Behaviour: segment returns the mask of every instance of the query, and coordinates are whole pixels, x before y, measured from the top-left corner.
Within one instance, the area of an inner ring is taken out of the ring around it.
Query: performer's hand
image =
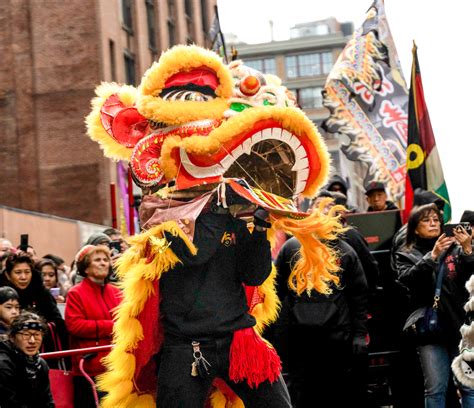
[[[269,215],[268,211],[267,211],[261,207],[258,207],[255,211],[253,215],[254,217],[254,224],[256,227],[265,228],[269,228],[271,227],[271,223],[269,221]]]
[[[367,354],[368,352],[368,347],[367,342],[365,337],[357,336],[353,338],[352,346],[353,354],[356,355],[360,355]]]

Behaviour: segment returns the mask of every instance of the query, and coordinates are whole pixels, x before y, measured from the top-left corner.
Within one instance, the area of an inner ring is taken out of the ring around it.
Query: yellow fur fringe
[[[107,368],[107,372],[98,377],[98,387],[109,393],[102,401],[102,408],[125,408],[131,407],[150,408],[154,407],[155,403],[151,395],[139,395],[133,385],[133,381],[135,370],[135,358],[133,354],[143,336],[142,326],[137,318],[144,308],[146,302],[154,292],[153,281],[160,279],[162,273],[169,271],[180,261],[168,246],[163,233],[166,231],[183,239],[192,254],[197,254],[197,249],[174,221],[169,221],[142,233],[129,238],[131,246],[122,256],[119,260],[117,273],[121,279],[124,299],[115,312],[114,339],[114,348],[103,361]],[[256,328],[260,333],[264,327],[276,319],[280,303],[276,294],[275,285],[276,272],[274,267],[269,277],[258,289],[264,303],[255,306],[252,312],[258,322]],[[212,399],[212,408],[243,408],[243,404],[238,398],[234,403],[226,405],[225,396],[217,390]],[[146,264],[146,251],[147,244],[151,247],[152,263]]]
[[[144,95],[139,98],[137,105],[137,109],[141,114],[149,119],[159,122],[163,122],[169,125],[177,125],[189,122],[206,119],[221,119],[224,113],[229,107],[229,100],[218,98],[204,102],[192,101],[174,101],[164,100],[160,98],[149,95]]]
[[[120,101],[126,106],[133,106],[137,98],[137,89],[132,86],[125,85],[121,85],[114,83],[102,83],[95,91],[97,96],[91,101],[92,110],[85,120],[88,135],[93,140],[99,143],[104,152],[105,156],[115,160],[129,160],[133,150],[122,145],[106,132],[102,125],[100,111],[107,98],[114,94],[118,94]]]
[[[318,209],[313,211],[311,215],[303,219],[293,219],[271,215],[274,219],[273,223],[275,227],[293,235],[301,244],[300,257],[292,271],[287,285],[299,295],[306,291],[308,294],[312,290],[325,294],[331,293],[331,283],[339,285],[339,278],[337,274],[339,270],[337,251],[320,241],[323,240],[330,241],[336,239],[338,235],[346,230],[341,224],[338,213],[345,208],[341,206],[334,206],[327,215],[321,211],[332,199],[328,198],[322,200]]]
[[[224,99],[230,98],[233,90],[233,80],[230,71],[219,56],[215,52],[201,48],[197,46],[191,46],[177,45],[163,53],[160,57],[159,62],[155,62],[145,73],[140,84],[140,93],[143,95],[149,95],[158,96],[161,91],[164,87],[167,80],[176,73],[184,71],[189,71],[195,68],[205,67],[210,69],[215,72],[220,83],[216,90],[216,95]]]
[[[110,408],[154,406],[152,396],[138,396],[133,386],[133,380],[135,369],[135,358],[133,353],[137,346],[139,341],[143,339],[143,331],[140,323],[136,317],[141,313],[147,300],[153,293],[153,281],[159,279],[163,273],[172,269],[179,260],[167,245],[163,233],[166,231],[181,238],[194,255],[197,251],[193,244],[174,221],[170,221],[157,226],[141,234],[130,238],[131,248],[124,253],[118,264],[118,274],[122,280],[121,284],[124,290],[124,299],[115,312],[114,339],[114,348],[103,361],[108,371],[99,377],[98,386],[109,394],[102,401],[102,407]],[[145,252],[148,243],[151,247],[152,262],[147,265]]]

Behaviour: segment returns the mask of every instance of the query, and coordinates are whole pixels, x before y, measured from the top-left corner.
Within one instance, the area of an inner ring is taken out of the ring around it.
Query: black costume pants
[[[203,408],[210,391],[213,380],[218,377],[225,381],[244,403],[247,408],[291,408],[290,400],[286,385],[281,377],[273,383],[267,381],[261,384],[256,388],[250,388],[246,382],[235,383],[228,378],[229,364],[229,354],[232,336],[200,342],[200,348],[203,355],[210,364],[209,375],[205,378],[191,376],[191,367],[193,360],[193,349],[191,345],[191,340],[171,339],[168,335],[161,353],[158,374],[157,408]]]
[[[289,384],[290,394],[295,408],[302,408],[312,407],[325,408],[364,407],[357,396],[360,392],[353,380],[352,371],[353,365],[351,343],[344,333],[329,332],[323,329],[308,326],[292,325],[289,329]]]

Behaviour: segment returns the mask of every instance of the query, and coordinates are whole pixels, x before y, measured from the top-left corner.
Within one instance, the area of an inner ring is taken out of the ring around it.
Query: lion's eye
[[[174,90],[169,92],[162,96],[162,100],[179,101],[192,101],[203,102],[208,101],[214,99],[213,97],[197,91],[179,90]]]

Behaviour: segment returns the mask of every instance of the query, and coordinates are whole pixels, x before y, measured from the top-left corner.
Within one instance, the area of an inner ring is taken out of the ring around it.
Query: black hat
[[[373,181],[366,186],[366,189],[365,194],[368,195],[373,191],[377,191],[377,190],[386,192],[385,191],[385,186],[383,183],[375,181]]]
[[[434,203],[438,208],[441,212],[444,208],[445,203],[443,199],[437,195],[430,191],[425,190],[417,187],[414,191],[413,206],[419,206]]]
[[[460,222],[468,222],[472,225],[474,225],[474,211],[466,210],[462,214]]]

